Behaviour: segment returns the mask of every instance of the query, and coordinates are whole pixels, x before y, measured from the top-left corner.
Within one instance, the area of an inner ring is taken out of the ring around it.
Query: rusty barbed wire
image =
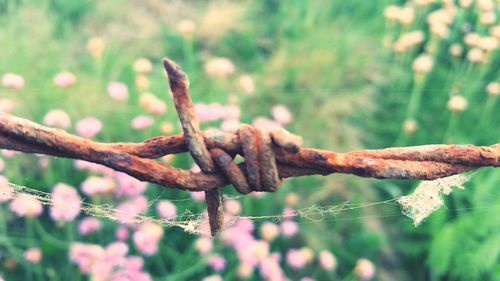
[[[172,61],[164,59],[164,67],[167,72],[176,108],[185,134],[170,136],[159,136],[140,143],[102,143],[79,137],[58,129],[46,127],[28,120],[5,113],[0,113],[0,148],[82,160],[104,165],[118,171],[126,173],[140,180],[157,184],[169,188],[175,188],[191,191],[205,191],[211,231],[214,236],[223,224],[222,204],[219,188],[232,183],[238,191],[244,194],[254,191],[276,191],[283,178],[317,174],[345,173],[359,176],[386,179],[411,179],[432,180],[484,167],[500,167],[500,143],[489,146],[459,145],[444,145],[440,144],[358,151],[344,153],[300,147],[301,138],[283,130],[276,130],[269,133],[244,124],[237,133],[230,133],[214,130],[200,131],[188,90],[189,84],[186,74]],[[203,172],[197,173],[176,168],[156,160],[164,155],[189,152]],[[239,164],[234,163],[233,158],[238,154],[244,157],[245,161]]]

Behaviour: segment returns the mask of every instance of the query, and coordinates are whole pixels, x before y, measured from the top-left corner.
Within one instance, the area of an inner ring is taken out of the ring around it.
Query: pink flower
[[[62,88],[66,88],[71,86],[76,83],[76,77],[73,73],[65,71],[59,73],[54,77],[53,81],[56,85]]]
[[[275,224],[271,222],[266,222],[264,223],[263,223],[260,229],[260,234],[263,239],[267,241],[271,241],[273,240],[279,235],[280,231],[279,227]]]
[[[222,256],[218,255],[212,255],[208,257],[207,262],[207,263],[212,269],[216,271],[220,271],[224,270],[226,265],[226,261]]]
[[[58,109],[54,109],[50,111],[44,116],[43,123],[46,125],[51,127],[55,127],[63,129],[68,129],[71,125],[71,120],[69,116],[64,110]]]
[[[117,188],[114,193],[117,197],[132,197],[140,195],[144,192],[147,186],[147,182],[143,182],[136,179],[124,173],[120,172],[116,172],[114,173],[116,180],[117,178],[118,184]]]
[[[114,242],[110,244],[105,248],[105,261],[109,264],[116,266],[121,265],[125,263],[125,257],[128,252],[129,249],[126,243],[120,242]]]
[[[302,251],[296,249],[292,249],[288,251],[287,256],[287,262],[290,266],[291,267],[295,269],[301,269],[306,265],[307,261],[302,252]]]
[[[200,167],[195,163],[194,163],[191,168],[190,171],[194,173],[200,173],[201,171]],[[195,192],[190,192],[193,193]],[[204,199],[203,197],[202,200]],[[202,191],[201,193],[203,193]]]
[[[256,240],[250,240],[248,236],[242,239],[242,241],[236,244],[235,247],[240,262],[250,265],[255,266],[260,262],[266,259],[269,255],[269,245],[266,241]]]
[[[241,205],[239,201],[238,200],[230,199],[224,201],[224,208],[227,214],[228,213],[230,215],[236,215],[240,214],[241,210]]]
[[[319,253],[319,263],[322,268],[328,271],[332,271],[336,269],[337,263],[336,257],[330,252],[326,250],[324,250]]]
[[[85,138],[91,138],[101,131],[102,127],[102,125],[101,121],[94,117],[86,117],[77,122],[76,126],[76,130],[79,135]]]
[[[128,250],[127,244],[120,242],[115,242],[110,244],[105,248],[95,244],[73,243],[70,248],[70,260],[78,264],[80,271],[90,275],[90,279],[95,280],[152,280],[144,278],[150,275],[140,272],[143,264],[142,259],[135,257],[126,257]],[[139,279],[116,279],[114,276],[123,278],[128,277],[132,278],[137,277]]]
[[[82,181],[81,188],[82,192],[89,196],[93,196],[97,194],[104,194],[109,193],[115,189],[116,185],[114,181],[109,178],[105,177],[100,177],[92,176],[88,178],[83,182]]]
[[[167,219],[172,219],[176,217],[176,206],[171,202],[167,200],[161,200],[157,202],[156,208],[158,213],[162,218]]]
[[[81,199],[76,190],[76,189],[68,185],[60,183],[53,188],[52,195],[53,204],[50,209],[50,215],[54,221],[71,221],[75,219],[78,215],[82,204]]]
[[[211,250],[213,246],[212,240],[210,238],[206,237],[200,237],[202,238],[198,238],[195,242],[195,247],[198,251],[199,253],[203,255],[209,253]]]
[[[252,274],[253,270],[253,266],[245,264],[246,263],[240,263],[237,270],[238,276],[239,277],[242,279],[246,279],[250,277]]]
[[[8,179],[4,176],[0,175],[0,203],[5,202],[13,198],[13,191],[9,184]]]
[[[290,237],[295,235],[298,231],[298,228],[297,223],[291,220],[285,220],[281,225],[281,230],[284,236],[286,237]]]
[[[288,207],[285,207],[283,210],[283,216],[286,218],[291,218],[295,216],[295,212],[292,208]]]
[[[120,241],[124,241],[128,239],[129,235],[129,231],[127,227],[123,225],[116,229],[115,234],[116,238]]]
[[[16,155],[20,153],[19,152],[14,150],[10,150],[5,149],[1,150],[3,155],[8,158],[11,158]]]
[[[4,98],[1,98],[0,101],[0,112],[2,112],[11,113],[14,107],[14,102],[12,100]]]
[[[133,240],[136,247],[141,253],[147,256],[150,256],[156,253],[158,249],[158,244],[160,240],[163,236],[163,229],[155,223],[150,222],[146,222],[141,224],[138,231],[133,234]]]
[[[146,212],[149,206],[148,202],[144,196],[139,196],[120,204],[115,211],[115,216],[117,221],[124,224],[135,224],[137,220],[137,216],[142,214]]]
[[[239,106],[235,105],[228,105],[224,107],[223,112],[221,112],[221,118],[226,119],[239,119],[241,115],[241,110]]]
[[[78,226],[78,230],[81,235],[87,235],[92,233],[100,229],[101,225],[101,223],[98,219],[91,217],[87,217],[83,219],[82,219],[79,224]]]
[[[75,167],[79,170],[86,170],[93,173],[97,173],[106,175],[111,176],[115,174],[116,172],[110,168],[107,167],[102,165],[85,161],[81,160],[75,160]]]
[[[54,84],[62,88],[67,88],[76,83],[76,77],[73,73],[66,71],[62,71],[64,72],[60,72],[54,76]]]
[[[139,115],[133,119],[131,124],[132,128],[138,130],[142,130],[152,126],[154,124],[154,120],[152,117],[144,115]]]
[[[245,94],[250,95],[254,93],[255,91],[255,84],[253,78],[249,75],[241,75],[238,80],[238,85],[239,87]]]
[[[234,73],[235,69],[235,67],[231,60],[227,58],[213,58],[205,63],[205,70],[208,75],[217,78],[224,78],[229,76]]]
[[[282,105],[277,105],[272,108],[272,114],[275,121],[281,125],[285,125],[289,123],[293,120],[292,114],[291,113],[286,106]]]
[[[150,93],[145,93],[141,95],[139,102],[142,108],[147,111],[154,114],[159,115],[161,115],[165,113],[167,109],[167,105],[160,99],[154,95]]]
[[[10,208],[17,216],[36,217],[40,215],[44,211],[41,203],[35,196],[27,194],[18,194],[15,198],[10,204]]]
[[[220,129],[226,132],[236,132],[239,128],[241,123],[236,119],[225,119],[221,124]]]
[[[134,62],[133,67],[136,72],[140,74],[147,74],[151,72],[153,67],[151,61],[145,58],[139,58]]]
[[[104,255],[105,251],[100,245],[80,243],[76,242],[78,243],[73,243],[70,247],[70,260],[78,264],[79,268],[82,273],[90,273],[95,270],[93,268],[99,261]]]
[[[124,83],[120,82],[112,82],[108,84],[107,89],[108,94],[114,99],[118,101],[123,101],[127,99],[128,97],[128,88]]]
[[[206,104],[200,103],[198,103],[194,105],[196,114],[200,122],[210,122],[215,121],[223,117],[224,115],[224,108],[221,104],[217,103]]]
[[[19,89],[24,87],[25,83],[25,82],[24,78],[20,75],[13,73],[7,73],[2,76],[2,83],[4,87],[14,89]]]
[[[260,273],[265,280],[282,281],[283,281],[287,280],[283,271],[279,263],[280,258],[279,254],[272,254],[261,261],[259,264]]]
[[[29,262],[34,264],[38,264],[41,260],[42,258],[42,253],[40,249],[38,248],[30,248],[24,252],[24,258]]]
[[[270,130],[276,128],[280,128],[282,127],[281,124],[273,120],[271,120],[265,117],[259,117],[254,120],[253,125],[256,127],[261,128],[266,130]]]
[[[301,281],[314,281],[316,280],[310,277],[304,277],[299,280]]]
[[[194,200],[199,202],[204,200],[205,198],[205,193],[202,191],[198,191],[196,192],[190,192],[191,196]]]
[[[363,258],[362,258],[357,261],[354,271],[355,275],[360,279],[364,281],[370,280],[374,277],[376,269],[375,270],[375,266],[370,260]]]

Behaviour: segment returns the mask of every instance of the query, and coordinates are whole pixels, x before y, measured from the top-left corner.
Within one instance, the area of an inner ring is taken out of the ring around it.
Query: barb
[[[174,102],[183,130],[188,148],[191,155],[202,171],[206,173],[212,173],[216,171],[216,167],[204,142],[199,126],[194,107],[188,90],[189,84],[186,74],[182,71],[178,65],[166,58],[163,61],[164,68],[167,72],[170,85],[173,94]],[[214,237],[223,225],[224,218],[222,199],[220,195],[219,189],[205,191],[205,198],[211,233]]]
[[[366,177],[380,178],[433,180],[488,166],[493,167],[500,167],[500,144],[489,146],[459,145],[431,145],[373,150],[366,150],[343,153],[307,148],[298,148],[301,141],[300,137],[294,136],[285,131],[274,131],[264,136],[258,129],[258,134],[250,136],[256,141],[240,137],[248,128],[235,134],[212,130],[201,132],[197,122],[187,88],[188,84],[186,75],[169,60],[165,60],[165,67],[169,75],[170,83],[185,135],[164,136],[156,137],[140,143],[101,143],[79,137],[58,129],[49,128],[21,118],[0,112],[0,148],[83,160],[104,165],[116,170],[124,172],[140,180],[151,182],[170,188],[176,188],[191,191],[208,191],[208,201],[213,199],[220,204],[218,190],[222,186],[233,183],[241,193],[247,193],[252,190],[261,190],[258,180],[265,177],[263,191],[275,191],[282,178],[316,174],[325,175],[333,173],[343,173]],[[179,169],[154,160],[165,155],[187,152],[189,151],[204,173],[196,173]],[[227,160],[238,154],[249,157],[245,162],[236,165]],[[219,210],[220,205],[215,204],[215,210]],[[248,179],[247,185],[243,181]]]

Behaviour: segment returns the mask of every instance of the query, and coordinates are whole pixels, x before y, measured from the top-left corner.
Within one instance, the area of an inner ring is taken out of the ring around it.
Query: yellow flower
[[[488,94],[488,95],[493,96],[499,96],[500,94],[500,83],[496,82],[491,82],[486,86],[486,90]]]
[[[423,54],[421,55],[415,59],[412,65],[413,70],[417,73],[423,74],[427,73],[432,69],[433,65],[433,60],[431,56],[427,54]]]
[[[103,51],[105,47],[105,43],[103,39],[99,37],[92,37],[88,40],[87,45],[87,49],[92,56],[97,59],[100,59]]]
[[[464,111],[467,108],[468,104],[467,100],[462,96],[458,95],[454,95],[456,96],[452,96],[448,101],[447,106],[451,111],[458,112]]]

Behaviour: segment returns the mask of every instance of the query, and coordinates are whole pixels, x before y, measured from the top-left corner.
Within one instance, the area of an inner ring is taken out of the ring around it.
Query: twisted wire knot
[[[302,143],[302,138],[292,134],[281,128],[277,128],[267,132],[260,128],[256,128],[246,124],[242,124],[237,133],[242,149],[242,155],[245,160],[244,165],[245,169],[243,170],[233,161],[233,157],[225,151],[219,148],[210,149],[210,154],[217,167],[224,174],[239,193],[243,194],[247,194],[253,191],[262,192],[276,192],[282,183],[278,173],[274,149],[284,149],[294,153],[298,152],[299,148]]]

